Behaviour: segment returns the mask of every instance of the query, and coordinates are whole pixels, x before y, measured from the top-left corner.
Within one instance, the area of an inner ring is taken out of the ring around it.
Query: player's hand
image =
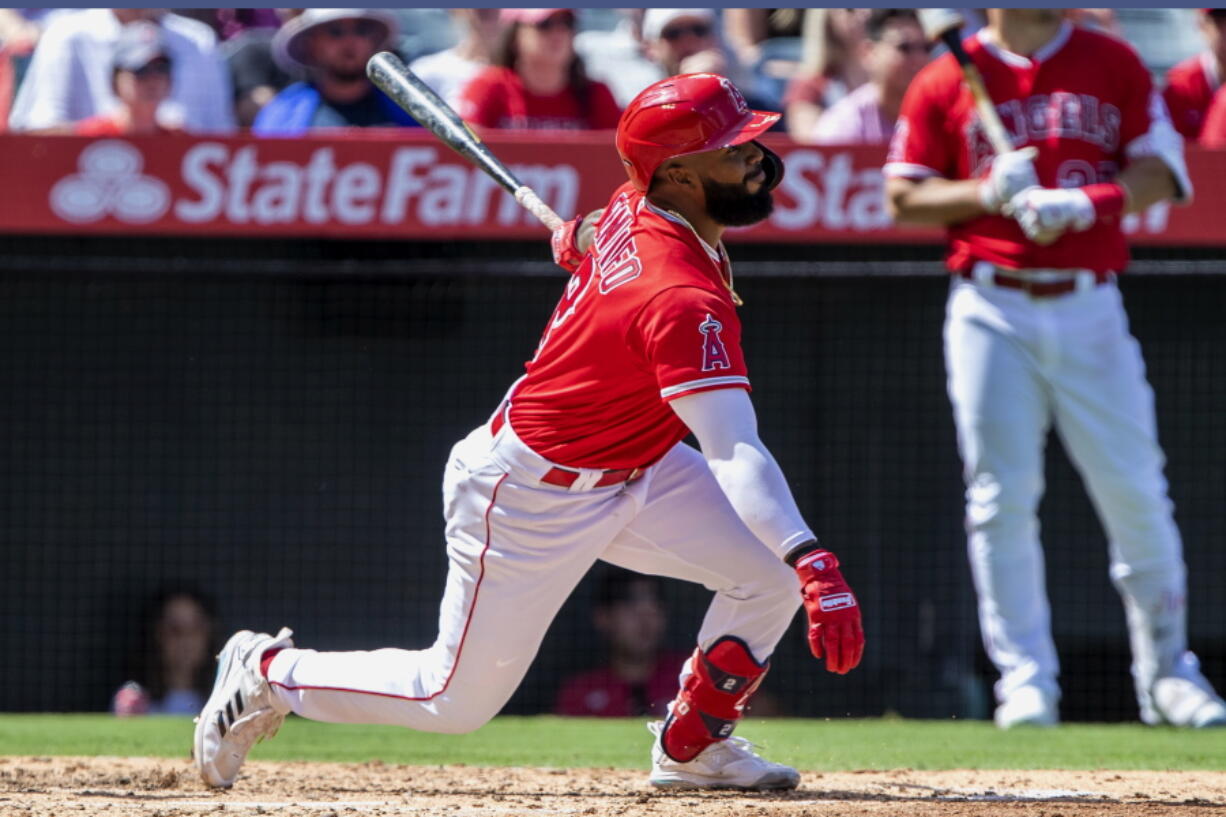
[[[808,639],[812,654],[819,659],[825,657],[827,670],[840,674],[846,674],[860,663],[865,643],[858,602],[839,570],[837,558],[830,551],[818,550],[801,557],[794,566],[800,580],[805,609],[809,620]]]
[[[981,181],[978,190],[980,201],[987,212],[1009,214],[1008,205],[1015,196],[1028,188],[1039,187],[1038,177],[1033,162],[1038,152],[1036,147],[1031,146],[999,155],[993,159],[988,175]]]
[[[576,241],[579,228],[582,222],[581,218],[577,217],[566,222],[552,233],[550,242],[553,259],[556,264],[571,273],[578,268],[582,260],[584,252],[579,249]]]
[[[602,208],[593,211],[583,218],[577,217],[565,223],[551,234],[551,248],[554,262],[571,273],[577,269],[594,238],[595,226],[604,212]]]
[[[1067,231],[1079,232],[1089,229],[1096,222],[1096,210],[1090,198],[1078,188],[1053,189],[1033,188],[1017,194],[1008,205],[1014,218],[1030,240],[1042,245],[1051,244]]]

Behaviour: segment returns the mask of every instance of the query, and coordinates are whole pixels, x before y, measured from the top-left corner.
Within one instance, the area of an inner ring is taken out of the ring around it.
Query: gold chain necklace
[[[733,276],[730,262],[725,248],[721,240],[717,248],[720,259],[720,278],[729,292],[734,305],[738,307],[743,306],[744,302],[733,287]],[[695,236],[705,248],[709,247],[685,217],[673,210],[668,210],[667,213],[673,216],[690,229]]]

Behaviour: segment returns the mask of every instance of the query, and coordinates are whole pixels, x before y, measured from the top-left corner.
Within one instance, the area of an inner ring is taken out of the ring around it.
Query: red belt
[[[1072,292],[1077,288],[1077,277],[1053,281],[1041,281],[1022,276],[1013,275],[998,269],[992,273],[992,283],[999,287],[1023,291],[1033,297],[1048,297],[1062,295]],[[1095,286],[1100,285],[1110,280],[1112,272],[1094,272]],[[976,280],[973,270],[967,269],[957,272],[960,276],[969,280]]]
[[[599,488],[634,482],[641,477],[643,472],[643,468],[605,470],[591,488]],[[580,471],[559,467],[553,467],[540,478],[540,482],[569,489],[582,475]],[[505,421],[505,404],[498,411],[491,422],[490,427],[491,435],[496,436],[503,426]]]

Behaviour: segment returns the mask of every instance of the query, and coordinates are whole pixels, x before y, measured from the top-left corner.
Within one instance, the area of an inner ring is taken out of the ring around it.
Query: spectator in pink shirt
[[[890,139],[904,93],[912,79],[929,60],[931,46],[925,38],[914,9],[874,9],[867,22],[867,38],[862,47],[862,59],[870,80],[835,103],[820,116],[807,142],[815,144],[886,144]]]

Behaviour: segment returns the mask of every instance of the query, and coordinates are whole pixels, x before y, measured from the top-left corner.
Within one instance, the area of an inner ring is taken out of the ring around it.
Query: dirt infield
[[[0,815],[28,817],[87,815],[162,817],[209,814],[326,817],[413,815],[492,817],[499,815],[603,815],[793,817],[884,815],[977,817],[1020,814],[1042,817],[1208,815],[1226,817],[1226,772],[913,771],[903,770],[805,774],[799,790],[785,794],[657,792],[646,785],[643,772],[606,769],[552,769],[400,766],[372,763],[359,765],[253,762],[233,789],[225,793],[209,790],[199,781],[189,761],[130,758],[0,757]]]

